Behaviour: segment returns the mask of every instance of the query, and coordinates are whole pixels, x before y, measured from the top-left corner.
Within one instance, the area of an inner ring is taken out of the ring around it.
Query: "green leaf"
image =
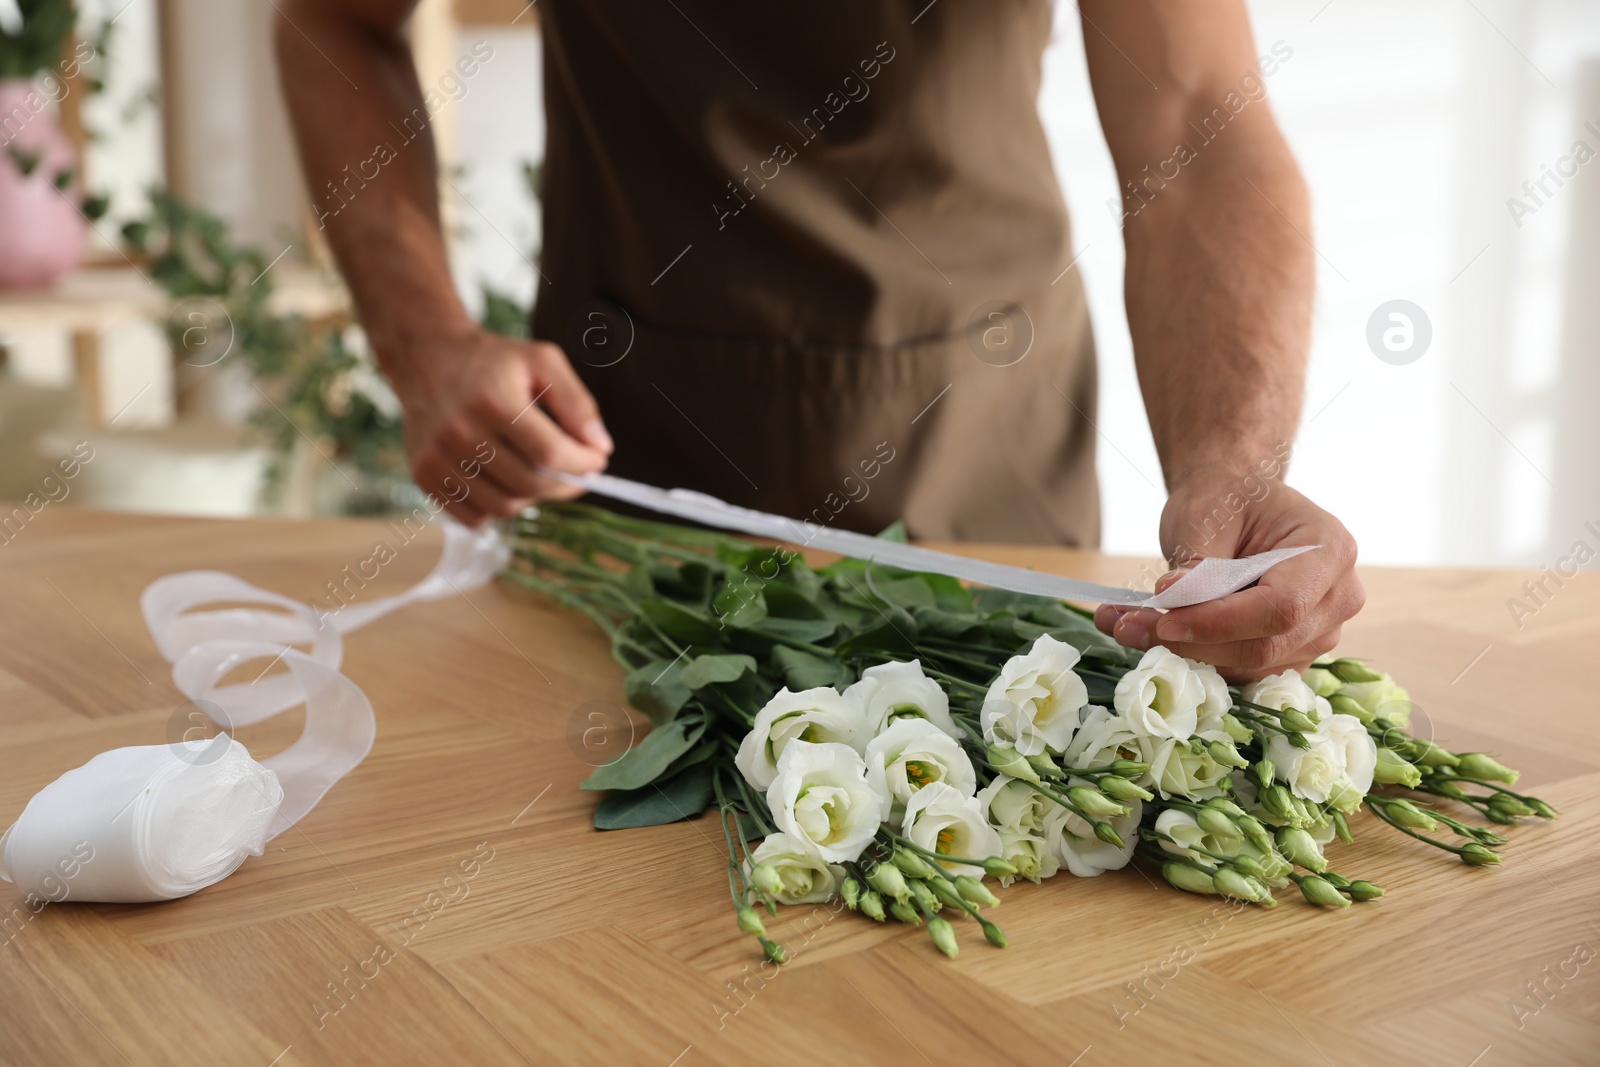
[[[767,605],[758,583],[744,575],[723,585],[713,600],[713,611],[725,625],[738,628],[751,626],[767,616]]]
[[[754,672],[757,668],[756,661],[748,655],[730,654],[700,655],[692,659],[682,671],[680,677],[681,683],[692,691],[711,684],[732,682],[748,672]]]
[[[873,593],[880,598],[905,608],[922,607],[932,608],[937,605],[934,593],[928,582],[922,576],[913,576],[885,579],[877,577],[869,571],[872,582],[870,588]]]
[[[769,616],[797,619],[820,619],[825,617],[822,610],[815,601],[816,590],[809,594],[794,586],[778,582],[768,582],[761,590]]]
[[[839,666],[836,661],[799,649],[779,645],[772,648],[772,661],[783,673],[786,686],[792,690],[799,691],[835,684],[839,673]]]
[[[904,544],[908,542],[907,528],[903,520],[897,520],[876,535],[880,539],[887,541]]]
[[[718,636],[718,628],[704,616],[671,601],[657,600],[644,600],[639,603],[640,613],[663,632],[675,640],[688,644],[698,643],[714,644]]]
[[[985,623],[983,618],[973,613],[960,613],[938,608],[915,607],[910,612],[917,625],[919,633],[974,644],[988,645],[987,641],[980,642],[979,638],[985,636]]]
[[[836,630],[836,624],[827,620],[795,619],[768,617],[755,625],[747,628],[752,633],[773,638],[813,644],[830,638]]]
[[[599,831],[662,825],[691,818],[703,812],[711,803],[713,795],[712,778],[715,771],[714,760],[691,764],[663,781],[630,791],[610,793],[600,801],[595,810],[594,825]]]
[[[896,659],[910,658],[918,655],[912,640],[913,634],[907,630],[885,623],[854,634],[835,647],[840,656],[849,656],[873,654]]]
[[[629,703],[658,725],[674,718],[691,697],[692,691],[681,682],[682,661],[655,660],[633,670],[625,678],[624,691]]]
[[[675,760],[691,749],[705,732],[706,724],[703,719],[683,718],[656,727],[638,744],[618,758],[596,768],[580,787],[585,790],[631,790],[643,787],[659,778]]]

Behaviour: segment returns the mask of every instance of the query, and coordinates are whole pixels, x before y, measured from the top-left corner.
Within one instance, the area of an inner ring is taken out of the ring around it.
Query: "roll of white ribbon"
[[[376,735],[373,708],[361,689],[340,671],[343,632],[349,632],[412,602],[438,598],[486,584],[509,559],[509,548],[493,526],[474,532],[446,519],[444,552],[429,576],[402,594],[346,607],[324,616],[310,606],[220,572],[186,572],[161,578],[145,589],[140,606],[160,653],[173,665],[173,681],[184,696],[210,710],[225,729],[248,725],[305,704],[303,735],[286,749],[260,762],[230,736],[109,750],[68,772],[37,793],[0,840],[0,875],[36,899],[120,902],[156,901],[185,896],[224,878],[312,809],[326,792],[365,757]],[[248,683],[221,684],[229,673],[251,660],[282,661],[289,669]],[[195,611],[206,604],[260,605]]]

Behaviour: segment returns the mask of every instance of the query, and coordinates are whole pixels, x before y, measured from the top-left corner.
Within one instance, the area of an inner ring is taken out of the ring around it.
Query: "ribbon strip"
[[[1311,545],[1277,549],[1241,559],[1206,558],[1160,594],[1101,584],[922,548],[737,506],[698,492],[681,489],[665,490],[607,474],[577,476],[540,468],[543,475],[618,500],[713,527],[818,548],[903,569],[937,573],[996,588],[1072,601],[1169,609],[1207,602],[1235,592],[1260,579],[1272,566],[1321,546]]]
[[[227,730],[259,722],[302,704],[306,708],[304,732],[289,748],[258,762],[242,744],[224,733],[205,740],[120,748],[102,753],[40,790],[0,840],[0,876],[17,884],[29,900],[131,902],[174,899],[219,881],[306,815],[369,752],[377,728],[372,706],[363,691],[341,671],[342,636],[415,601],[436,599],[487,584],[509,559],[509,547],[491,526],[475,532],[446,519],[444,553],[429,575],[406,592],[328,613],[218,571],[183,572],[158,579],[143,592],[141,606],[148,627],[180,691]],[[289,669],[245,683],[223,684],[222,679],[247,662],[265,661],[261,675],[280,659]],[[236,606],[195,611],[208,603]]]

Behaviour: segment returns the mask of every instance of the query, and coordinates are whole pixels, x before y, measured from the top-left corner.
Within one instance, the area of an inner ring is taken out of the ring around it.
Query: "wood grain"
[[[594,628],[518,589],[497,586],[396,614],[348,638],[344,670],[370,694],[380,721],[374,752],[300,824],[218,886],[164,905],[52,905],[29,917],[12,887],[0,885],[0,907],[13,916],[0,949],[0,1063],[434,1063],[715,1064],[1203,1063],[1591,1064],[1600,1061],[1600,962],[1572,963],[1577,945],[1600,951],[1600,765],[1592,680],[1600,637],[1600,577],[1580,575],[1519,629],[1506,604],[1529,576],[1520,572],[1365,569],[1369,608],[1346,629],[1345,651],[1372,656],[1403,680],[1439,739],[1500,752],[1564,818],[1515,830],[1503,868],[1470,871],[1358,817],[1355,845],[1332,848],[1339,869],[1389,886],[1383,901],[1330,914],[1287,900],[1271,912],[1174,893],[1139,869],[1006,890],[997,913],[1013,945],[995,951],[967,927],[959,960],[939,958],[921,930],[875,925],[825,906],[790,908],[768,925],[795,956],[780,973],[760,963],[727,914],[720,836],[708,821],[601,835],[589,826],[594,797],[577,789],[590,766],[568,742],[569,720],[589,701],[623,704],[619,674]],[[297,598],[326,603],[326,584],[395,534],[380,522],[226,522],[104,515],[51,505],[0,549],[0,824],[12,820],[37,788],[106,747],[160,741],[180,700],[138,614],[139,592],[172,570],[219,568]],[[1099,580],[1138,581],[1147,563],[1062,550],[965,546],[957,550]],[[431,568],[441,539],[432,530],[403,548],[359,598],[401,590]],[[260,757],[286,745],[299,729],[295,713],[239,734]]]

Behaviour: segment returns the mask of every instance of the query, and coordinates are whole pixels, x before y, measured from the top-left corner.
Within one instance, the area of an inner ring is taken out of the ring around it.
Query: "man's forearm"
[[[1294,436],[1302,401],[1315,273],[1306,189],[1288,150],[1268,120],[1256,129],[1226,129],[1126,223],[1126,302],[1141,387],[1169,489],[1215,474],[1220,481],[1262,471],[1263,463],[1279,461]]]
[[[275,29],[279,67],[313,207],[339,262],[375,351],[388,367],[423,342],[447,337],[472,327],[454,291],[439,220],[435,150],[424,102],[403,30],[406,3],[367,5],[388,11],[356,11],[358,5],[305,0],[285,4]]]

